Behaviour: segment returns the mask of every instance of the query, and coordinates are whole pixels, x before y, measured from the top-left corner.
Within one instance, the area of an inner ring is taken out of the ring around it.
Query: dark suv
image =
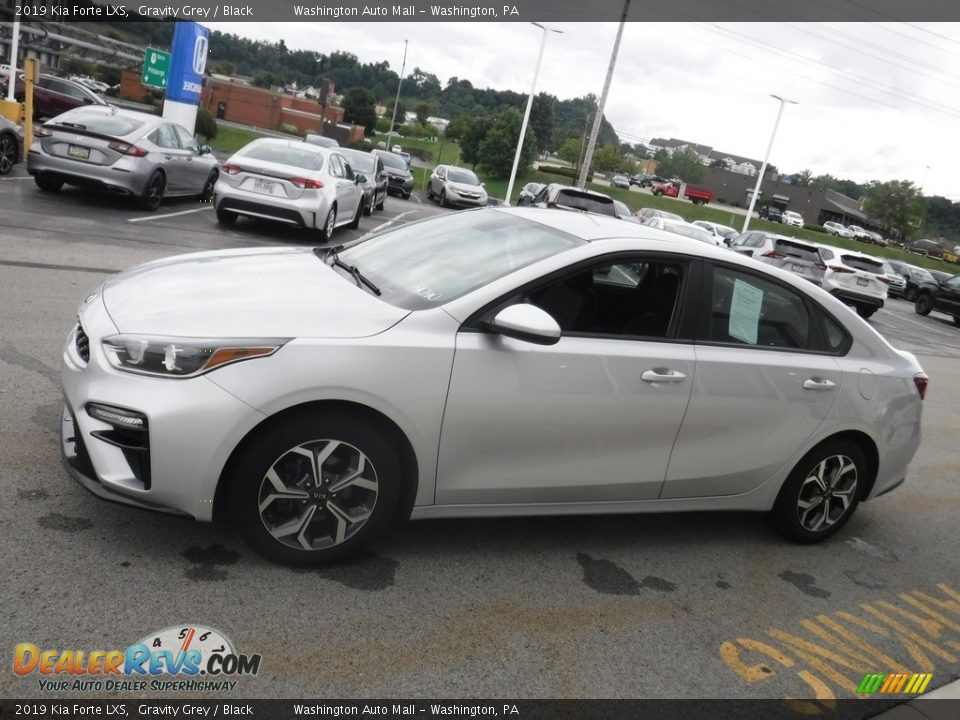
[[[905,284],[902,293],[904,299],[911,302],[915,301],[921,289],[934,290],[937,286],[937,281],[926,269],[916,267],[899,261],[887,260],[888,263],[896,273],[904,278]]]
[[[775,205],[763,205],[759,208],[758,213],[759,217],[765,219],[776,222],[781,222],[783,210]]]
[[[919,290],[916,298],[915,309],[916,313],[922,315],[928,315],[933,309],[953,316],[954,324],[960,327],[960,275],[955,275],[941,282],[935,287],[924,286]]]
[[[48,75],[40,75],[34,86],[33,101],[33,119],[44,117],[54,117],[74,108],[90,105],[109,105],[106,101],[88,88],[78,83]],[[15,97],[19,102],[23,102],[25,91],[24,79],[21,74],[17,79],[15,86]]]

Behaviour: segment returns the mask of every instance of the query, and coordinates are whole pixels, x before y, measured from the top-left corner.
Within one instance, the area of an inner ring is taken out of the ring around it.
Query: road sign
[[[169,73],[171,56],[169,52],[147,47],[145,54],[141,79],[141,83],[146,86],[166,90]]]

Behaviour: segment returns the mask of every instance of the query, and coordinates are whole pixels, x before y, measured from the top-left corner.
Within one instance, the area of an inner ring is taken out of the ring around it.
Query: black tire
[[[18,153],[19,155],[18,142],[12,134],[2,134],[0,137],[0,175],[4,175],[8,174],[19,160]]]
[[[868,319],[875,313],[877,309],[876,307],[861,305],[862,306],[857,306],[856,310],[859,316],[864,319]]]
[[[850,440],[835,439],[823,442],[804,456],[791,472],[781,490],[773,509],[767,517],[776,530],[789,539],[802,544],[818,543],[839,531],[855,512],[867,481],[867,465],[862,449]],[[830,493],[841,487],[849,500],[844,508],[841,497],[830,494],[827,502],[821,500],[823,493]],[[840,457],[853,464],[852,488],[850,470],[834,475],[839,468],[848,466],[840,462]],[[815,476],[821,477],[826,487],[825,491],[820,489]],[[831,523],[815,530],[818,521],[822,524],[829,519]],[[810,505],[801,510],[801,498]],[[837,488],[831,488],[831,480],[842,481],[837,483]],[[826,460],[825,472],[817,472]],[[828,509],[825,514],[822,509],[825,504]]]
[[[432,188],[432,184],[428,183],[426,192],[427,196],[427,199],[433,201],[436,196]]]
[[[411,196],[412,192],[411,190],[411,192],[407,192],[402,194],[402,199],[407,200],[409,200]]]
[[[653,193],[653,195],[658,197],[662,196],[663,193],[662,192],[658,190],[654,190]]]
[[[380,428],[349,413],[304,410],[287,416],[262,430],[242,451],[232,466],[235,470],[229,478],[228,497],[230,513],[244,540],[259,554],[271,561],[290,566],[318,566],[346,559],[388,530],[395,516],[404,480],[398,453],[391,437]],[[366,456],[364,478],[374,480],[376,491],[371,501],[371,490],[346,488],[336,503],[345,506],[358,496],[362,497],[369,515],[360,527],[350,530],[353,524],[345,524],[344,540],[337,542],[332,533],[326,536],[320,534],[338,526],[336,514],[330,510],[336,494],[324,492],[337,483],[336,471],[338,466],[348,475],[351,469],[349,461],[356,451]],[[322,484],[315,484],[315,473],[306,466],[296,465],[298,458],[289,453],[305,444],[316,442],[317,453],[327,447],[319,443],[325,440],[338,441],[342,444],[331,456],[332,467],[325,465],[321,470],[333,470],[333,481],[327,473]],[[271,534],[266,525],[272,521],[275,529],[290,519],[303,518],[299,505],[313,508],[311,517],[317,520],[318,526],[310,525],[300,531],[308,544],[333,543],[315,550],[300,547],[299,536],[287,535],[289,544]],[[260,507],[264,493],[273,493],[266,475],[273,468],[283,482],[285,489],[303,493],[306,500],[277,498],[261,516]],[[292,460],[294,473],[284,473],[284,464]]]
[[[911,302],[915,301],[917,297],[917,288],[908,286],[904,293],[904,299]]]
[[[235,223],[238,218],[237,213],[226,210],[221,207],[216,207],[216,216],[219,223],[226,225],[231,225]]]
[[[915,308],[915,312],[920,315],[924,316],[929,315],[933,308],[934,303],[932,295],[929,293],[924,293],[916,295]]]
[[[368,214],[365,209],[365,202],[362,197],[359,204],[355,215],[351,222],[345,226],[349,229],[358,229],[361,219],[364,214]]]
[[[384,209],[385,201],[387,194],[386,190],[382,196],[378,204],[374,205],[374,209],[378,211],[383,211]]]
[[[64,183],[61,179],[51,176],[43,174],[39,174],[34,176],[35,183],[39,189],[45,192],[58,192],[62,187]]]
[[[366,201],[365,195],[361,203],[363,210],[363,215],[368,216],[372,215],[374,206],[375,196],[375,192],[368,204]]]
[[[215,186],[219,176],[219,170],[213,169],[207,179],[201,192],[197,195],[197,199],[202,202],[207,202],[211,200],[213,196]]]
[[[444,208],[449,207],[446,198],[445,189],[442,189],[439,196],[439,200],[440,206]]]
[[[322,227],[316,229],[317,240],[322,243],[328,241],[332,236],[333,231],[336,218],[336,207],[334,204],[328,212]]]
[[[138,203],[141,209],[152,212],[158,209],[162,203],[165,186],[165,176],[161,171],[155,170],[148,179],[143,193],[139,198]]]

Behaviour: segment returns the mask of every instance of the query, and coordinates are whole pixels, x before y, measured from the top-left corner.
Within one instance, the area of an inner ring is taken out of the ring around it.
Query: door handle
[[[833,389],[837,384],[828,379],[812,378],[807,378],[802,384],[802,388],[810,390],[818,390],[823,391]]]
[[[642,381],[650,383],[673,383],[680,382],[686,379],[686,375],[682,372],[661,368],[644,371],[641,376]]]

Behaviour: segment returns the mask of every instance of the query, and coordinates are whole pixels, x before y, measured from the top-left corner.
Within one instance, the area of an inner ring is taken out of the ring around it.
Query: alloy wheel
[[[797,505],[797,514],[800,525],[805,529],[812,532],[821,532],[832,526],[846,515],[854,500],[858,487],[857,465],[848,456],[839,454],[827,457],[812,468],[801,484]]]
[[[7,136],[0,138],[0,175],[7,174],[13,167],[16,157],[16,150],[14,142],[11,138]]]
[[[328,213],[325,226],[325,234],[328,240],[332,235],[335,228],[335,220],[336,216],[335,211],[332,207]]]
[[[311,551],[327,549],[340,544],[357,533],[374,511],[379,493],[379,482],[375,468],[366,455],[353,445],[335,439],[322,439],[301,444],[288,450],[273,463],[261,481],[258,499],[259,516],[266,530],[276,541],[294,549]]]

